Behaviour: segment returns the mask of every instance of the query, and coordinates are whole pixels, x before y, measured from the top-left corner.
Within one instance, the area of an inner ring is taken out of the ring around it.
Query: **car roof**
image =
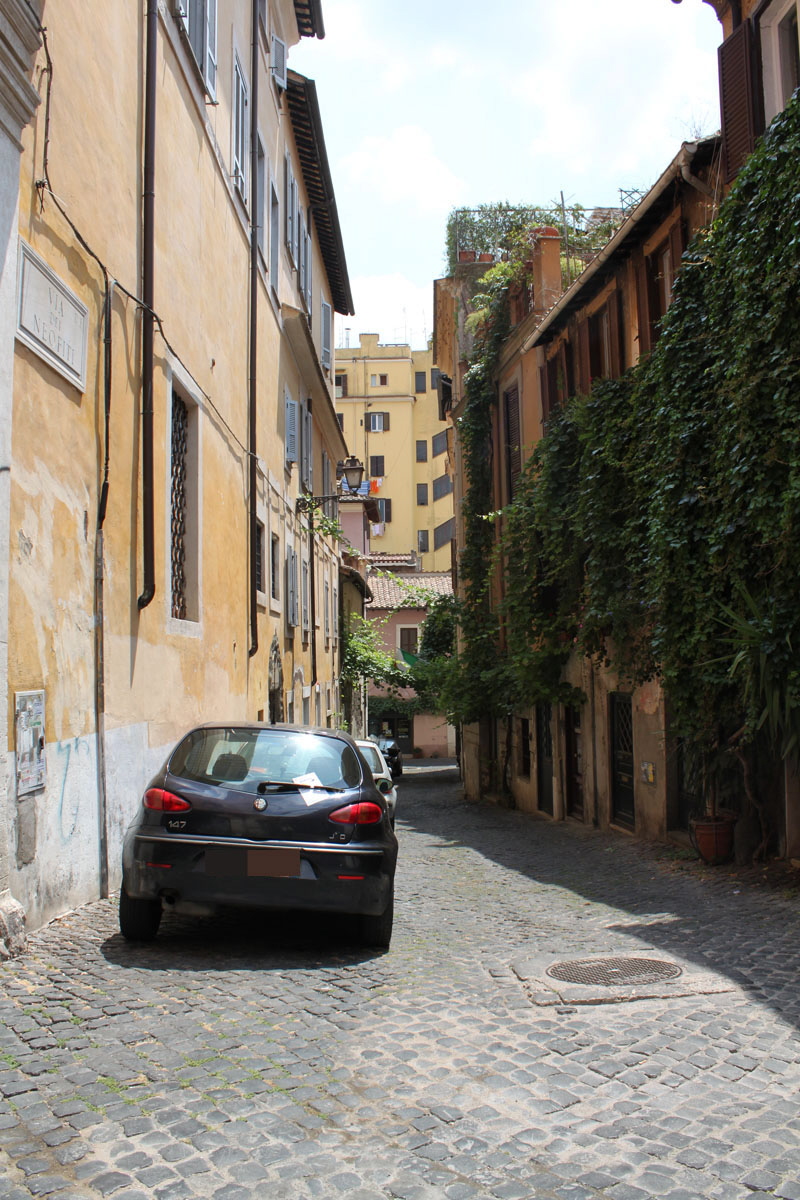
[[[354,746],[356,742],[347,731],[328,727],[320,727],[302,726],[286,723],[277,723],[255,722],[244,720],[220,720],[201,723],[188,729],[183,736],[197,729],[233,728],[247,730],[286,732],[293,732],[304,735],[313,735],[342,740]]]

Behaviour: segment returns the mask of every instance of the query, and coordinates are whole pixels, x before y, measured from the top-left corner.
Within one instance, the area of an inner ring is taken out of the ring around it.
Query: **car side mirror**
[[[393,788],[393,784],[390,780],[383,778],[376,779],[376,786],[379,792],[385,795],[389,794]]]

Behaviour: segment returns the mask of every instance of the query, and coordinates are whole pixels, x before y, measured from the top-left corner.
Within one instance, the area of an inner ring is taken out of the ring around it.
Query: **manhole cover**
[[[671,963],[655,959],[616,957],[612,958],[566,961],[553,964],[547,968],[546,975],[561,981],[576,984],[613,987],[634,984],[652,984],[681,976],[681,968]]]

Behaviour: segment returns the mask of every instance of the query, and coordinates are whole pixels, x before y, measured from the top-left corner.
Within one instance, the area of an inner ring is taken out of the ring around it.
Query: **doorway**
[[[536,709],[537,781],[538,809],[552,816],[554,811],[553,792],[553,747],[551,723],[552,719],[552,707],[550,703],[538,704]]]
[[[580,709],[567,707],[565,711],[566,786],[566,805],[567,815],[582,820],[584,815],[584,784],[583,773],[582,714]]]
[[[633,756],[632,701],[631,695],[620,693],[611,693],[610,698],[611,705],[612,799],[613,821],[633,829],[635,822]]]

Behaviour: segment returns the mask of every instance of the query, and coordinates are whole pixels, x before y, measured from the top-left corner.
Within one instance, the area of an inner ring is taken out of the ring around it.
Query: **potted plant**
[[[692,818],[689,827],[690,839],[700,858],[708,865],[717,865],[727,862],[732,858],[734,850],[734,833],[737,817],[720,809],[718,804],[719,786],[718,772],[714,768],[718,763],[713,764],[705,757],[703,774],[704,780],[705,812],[700,816]]]

